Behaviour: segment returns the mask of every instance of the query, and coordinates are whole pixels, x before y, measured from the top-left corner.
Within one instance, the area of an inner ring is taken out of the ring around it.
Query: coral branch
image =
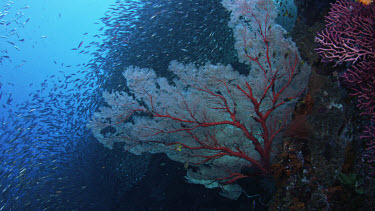
[[[373,46],[375,46],[375,30],[374,26],[375,22],[375,8],[374,4],[369,5],[365,5],[349,0],[339,0],[332,4],[332,8],[326,19],[327,24],[325,29],[320,33],[319,33],[315,39],[319,46],[316,50],[326,61],[333,62],[340,64],[344,62],[351,62],[355,63],[361,60],[368,60],[375,59],[375,50]]]
[[[192,64],[184,65],[173,60],[168,69],[177,77],[172,81],[158,77],[153,70],[129,66],[124,73],[130,93],[107,93],[103,95],[108,104],[95,114],[89,125],[95,136],[104,144],[110,148],[115,142],[121,142],[126,150],[136,154],[146,152],[167,154],[171,159],[184,163],[188,163],[195,166],[194,170],[188,170],[188,179],[196,183],[207,184],[201,181],[221,182],[229,185],[242,178],[248,177],[250,173],[242,173],[243,168],[252,168],[256,174],[270,174],[272,144],[277,136],[288,123],[297,98],[301,95],[307,84],[310,70],[306,65],[301,64],[297,48],[291,40],[284,38],[285,30],[275,23],[276,11],[273,0],[251,0],[251,2],[226,0],[222,3],[233,12],[232,17],[236,23],[233,27],[236,40],[236,48],[241,60],[250,66],[249,75],[241,75],[230,66],[207,64],[198,68]]]

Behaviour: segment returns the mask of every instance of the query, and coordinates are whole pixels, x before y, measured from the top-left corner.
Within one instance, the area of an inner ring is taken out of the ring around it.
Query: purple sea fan
[[[361,115],[366,115],[370,117],[375,122],[375,61],[364,61],[353,66],[344,73],[342,77],[343,79],[343,83],[347,85],[348,88],[352,91],[350,95],[358,97],[357,107],[361,109]]]
[[[315,40],[318,44],[318,48],[316,48],[316,52],[322,56],[323,60],[339,64],[350,61],[354,63],[358,61],[375,59],[375,4],[366,5],[350,0],[338,0],[332,6],[331,10],[326,18],[326,27],[322,32],[318,34]]]
[[[371,61],[367,62],[361,62],[346,71],[343,75],[343,81],[352,92],[350,95],[358,97],[357,107],[361,109],[361,115],[368,116],[373,123],[375,123],[375,61]],[[366,128],[360,138],[366,140],[367,146],[365,156],[367,161],[370,165],[372,175],[375,175],[375,127],[372,125],[364,127]]]
[[[315,40],[319,47],[315,49],[325,62],[335,62],[337,65],[345,62],[351,62],[351,66],[342,76],[343,82],[351,92],[350,95],[357,97],[357,106],[361,111],[361,115],[368,117],[370,121],[370,126],[366,126],[363,134],[359,137],[366,140],[368,145],[366,152],[367,160],[372,168],[375,163],[375,129],[374,125],[375,119],[375,4],[366,5],[350,0],[337,0],[332,6],[331,10],[326,18],[327,26],[322,32],[318,34]]]
[[[375,175],[375,126],[371,125],[370,126],[366,126],[366,129],[361,137],[362,138],[367,140],[367,147],[365,155],[367,161],[370,165],[371,172],[370,173],[371,175]]]

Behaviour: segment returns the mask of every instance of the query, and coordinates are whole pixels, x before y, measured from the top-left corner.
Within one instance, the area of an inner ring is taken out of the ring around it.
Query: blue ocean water
[[[148,164],[147,156],[142,159],[142,165],[134,166],[138,162],[128,162],[139,159],[132,155],[104,149],[90,134],[86,128],[87,121],[99,103],[101,94],[99,81],[104,82],[104,71],[88,65],[90,60],[96,58],[92,54],[103,41],[99,31],[106,27],[100,18],[106,17],[110,6],[117,6],[115,1],[5,1],[1,2],[0,19],[1,23],[0,32],[1,36],[0,45],[0,103],[0,144],[0,210],[58,210],[93,209],[104,210],[111,206],[114,193],[125,191],[142,176]],[[139,169],[128,173],[128,169]],[[120,179],[127,184],[120,184]]]
[[[181,62],[193,62],[198,65],[208,62],[230,64],[245,72],[247,67],[237,62],[232,31],[227,25],[229,17],[227,12],[218,1],[203,2],[199,1],[144,0],[134,1],[97,0],[91,1],[50,1],[46,0],[34,1],[18,1],[2,0],[1,5],[0,22],[0,86],[0,210],[128,210],[191,209],[220,207],[224,210],[243,205],[223,197],[213,190],[207,190],[203,186],[186,184],[184,180],[185,172],[183,166],[170,161],[164,157],[158,157],[151,159],[150,155],[137,156],[125,152],[119,147],[112,150],[105,148],[93,137],[85,125],[103,101],[101,95],[104,90],[122,90],[126,89],[122,74],[123,68],[131,65],[152,68],[161,76],[171,77],[166,70],[171,60],[177,60]],[[259,187],[253,187],[254,192],[250,198],[244,197],[245,209],[262,207],[260,192]],[[290,28],[294,22],[289,22],[284,17],[283,22]],[[144,179],[147,169],[150,176],[148,180]],[[196,193],[202,194],[201,199],[197,200]]]
[[[40,0],[1,0],[0,5],[0,211],[5,210],[266,210],[276,186],[270,178],[249,178],[246,183],[240,184],[249,192],[244,192],[238,200],[230,200],[220,195],[219,191],[207,189],[200,185],[186,184],[186,169],[195,167],[171,161],[164,155],[147,155],[137,156],[124,151],[120,144],[111,150],[105,147],[94,138],[87,125],[94,112],[105,103],[102,97],[103,91],[119,91],[128,90],[121,72],[130,65],[154,69],[158,75],[170,79],[174,78],[167,70],[170,61],[175,60],[184,63],[193,63],[198,66],[207,62],[229,64],[241,73],[248,73],[248,67],[238,61],[234,45],[233,30],[228,27],[229,13],[221,6],[220,1],[175,0],[66,0],[62,1]],[[301,34],[306,33],[310,34],[319,27],[308,28],[317,20],[322,21],[321,7],[328,11],[328,2],[319,0],[297,1],[298,9],[291,1],[275,0],[279,7],[277,23],[287,29],[287,37],[292,34],[296,23],[307,22],[298,29]],[[314,51],[310,41],[308,45],[304,37],[297,44],[305,51]],[[299,194],[300,198],[311,196],[310,190],[306,189],[307,195]],[[299,12],[307,16],[297,18]],[[298,159],[304,160],[301,151]],[[307,176],[303,173],[304,182]]]
[[[180,2],[164,1],[58,1],[17,1],[3,0],[1,4],[0,19],[1,23],[0,32],[0,144],[0,210],[121,210],[157,209],[165,197],[163,192],[169,187],[184,184],[184,169],[172,163],[165,170],[165,158],[157,158],[153,168],[157,175],[169,175],[174,181],[155,177],[136,189],[134,193],[128,192],[142,180],[149,166],[150,155],[138,156],[125,152],[120,148],[110,150],[104,147],[93,137],[85,125],[99,105],[103,104],[102,95],[103,90],[124,90],[124,82],[121,76],[122,69],[129,65],[151,66],[164,74],[163,70],[173,58],[181,60],[205,62],[210,55],[212,61],[226,60],[226,52],[218,45],[216,40],[209,39],[203,40],[207,45],[198,45],[199,38],[206,37],[213,31],[230,35],[230,31],[222,31],[219,24],[226,25],[228,17],[216,1],[209,4],[199,4],[193,1]],[[212,18],[218,24],[214,24],[201,15],[208,8],[212,11]],[[150,201],[156,201],[156,205],[145,206],[144,200],[133,197],[140,195]],[[191,53],[194,49],[208,56],[202,60],[196,55],[188,53],[187,48]],[[226,46],[232,45],[230,36],[219,37]],[[170,15],[177,17],[184,22],[170,22]],[[172,199],[168,207],[182,206]],[[179,194],[186,194],[185,187],[178,188]],[[213,48],[217,49],[222,53],[209,54]],[[202,193],[206,190],[202,187],[194,186]],[[189,6],[193,7],[189,14],[186,10]],[[192,190],[190,197],[195,196]]]

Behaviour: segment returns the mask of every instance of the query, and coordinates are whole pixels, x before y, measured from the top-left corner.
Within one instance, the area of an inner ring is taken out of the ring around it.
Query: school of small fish
[[[83,38],[67,49],[80,54],[89,54],[93,58],[87,63],[73,65],[54,60],[45,62],[53,63],[57,68],[75,68],[77,73],[52,75],[39,84],[29,84],[29,87],[38,90],[29,94],[29,100],[21,104],[14,103],[12,94],[4,91],[2,86],[15,86],[10,82],[0,81],[0,125],[0,210],[88,210],[93,209],[104,210],[113,197],[110,193],[115,186],[120,195],[142,179],[147,168],[149,157],[132,157],[122,151],[108,151],[96,141],[86,127],[87,122],[98,107],[104,103],[101,96],[104,90],[126,90],[125,82],[122,76],[123,69],[130,65],[152,68],[159,74],[168,78],[174,78],[167,70],[170,61],[193,62],[198,65],[208,62],[233,64],[241,68],[237,61],[236,51],[233,47],[232,30],[226,26],[230,17],[218,1],[162,1],[158,0],[138,1],[123,1],[117,0],[97,23],[102,22],[105,26],[99,29],[97,34],[83,33]],[[13,1],[7,0],[1,8],[0,19],[1,34],[0,39],[4,39],[9,46],[0,46],[0,62],[13,62],[8,52],[9,47],[22,52],[18,44],[27,42],[27,38],[18,35],[23,26],[33,21],[24,12],[30,7],[26,5],[15,14],[8,12],[13,5]],[[89,36],[99,41],[88,41],[84,38]],[[28,61],[24,61],[16,67],[20,68]],[[48,39],[48,35],[42,35],[41,39]],[[55,14],[60,18],[64,18],[62,14]]]
[[[70,65],[59,61],[45,61],[52,62],[59,68],[76,68],[75,73],[68,74],[61,70],[59,75],[51,75],[39,84],[31,83],[27,86],[35,91],[29,94],[29,98],[24,103],[18,104],[14,103],[14,94],[7,91],[6,87],[17,88],[12,82],[3,81],[0,72],[0,210],[74,210],[78,208],[94,209],[102,207],[104,211],[108,205],[102,202],[110,199],[111,194],[107,194],[109,199],[103,196],[103,192],[111,192],[115,188],[121,188],[122,193],[141,180],[148,164],[149,157],[138,158],[128,153],[109,151],[92,138],[86,126],[88,120],[101,102],[102,85],[106,80],[110,70],[99,68],[101,62],[96,59],[97,52],[89,48],[98,46],[99,42],[85,44],[85,41],[79,41],[75,50],[80,50],[79,54],[86,54],[91,53],[93,57],[89,64]],[[16,14],[11,13],[13,1],[0,2],[1,9],[0,16],[1,37],[8,45],[4,46],[0,45],[0,65],[4,62],[9,64],[14,62],[8,53],[9,46],[22,54],[22,48],[17,45],[21,42],[26,44],[27,38],[19,37],[19,30],[32,21],[26,14],[27,6],[20,8]],[[98,35],[92,36],[101,40],[105,35]],[[16,65],[19,69],[26,61]],[[49,35],[44,35],[40,38],[45,39]],[[95,193],[90,198],[88,193]],[[84,37],[90,34],[84,33]],[[63,18],[60,13],[58,17]],[[127,181],[121,183],[117,181]]]

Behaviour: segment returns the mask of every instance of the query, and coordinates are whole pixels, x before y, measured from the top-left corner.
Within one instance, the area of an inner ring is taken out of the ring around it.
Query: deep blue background
[[[0,210],[53,210],[57,209],[70,210],[122,210],[188,209],[202,206],[208,209],[218,207],[227,210],[235,205],[247,209],[255,206],[252,198],[243,200],[244,204],[221,197],[216,190],[209,190],[199,185],[185,184],[184,179],[185,171],[182,164],[170,161],[164,156],[155,155],[150,162],[150,156],[139,157],[123,152],[120,147],[110,150],[106,149],[91,135],[86,126],[88,120],[102,102],[101,93],[105,90],[126,90],[121,73],[128,65],[153,68],[161,76],[172,77],[166,69],[171,60],[201,64],[207,62],[231,64],[239,70],[246,67],[238,63],[233,45],[232,31],[227,26],[229,15],[218,1],[171,1],[167,0],[127,1],[123,4],[116,1],[103,0],[55,1],[43,0],[10,2],[5,0],[0,3],[1,8],[0,22],[0,44],[0,189]],[[72,50],[78,47],[83,40],[82,46],[77,50]],[[126,192],[133,187],[132,192]]]

